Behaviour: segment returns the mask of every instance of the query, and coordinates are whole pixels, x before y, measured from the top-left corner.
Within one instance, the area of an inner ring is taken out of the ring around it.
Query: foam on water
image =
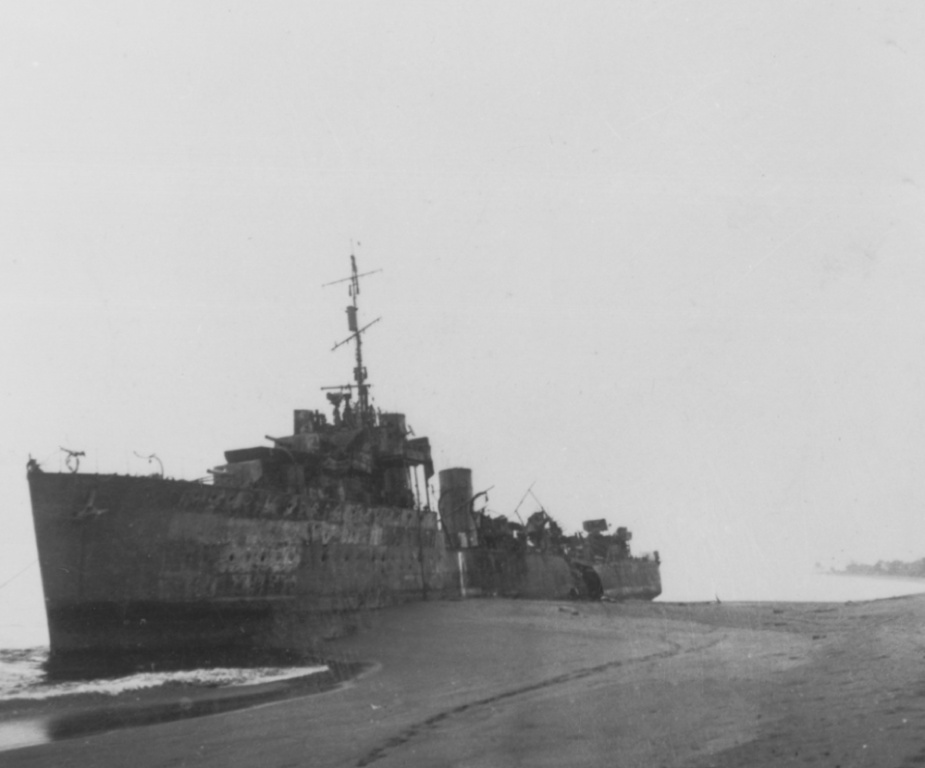
[[[250,686],[308,676],[328,670],[326,666],[263,666],[255,668],[228,666],[166,671],[144,672],[87,680],[48,680],[44,666],[48,658],[47,633],[43,602],[30,592],[7,591],[0,591],[0,700],[23,699],[43,699],[84,694],[116,695],[122,692],[168,686],[224,687],[233,686]]]
[[[12,698],[16,692],[27,691],[41,685],[45,677],[43,666],[47,658],[48,653],[46,648],[30,648],[26,649],[0,649],[0,699]]]
[[[0,650],[0,701],[7,705],[8,720],[0,717],[0,752],[109,730],[174,720],[235,709],[306,691],[302,681],[327,671],[329,667],[323,665],[243,667],[215,667],[179,670],[140,672],[121,676],[75,680],[49,679],[45,671],[48,654],[47,648]],[[283,686],[252,690],[215,699],[207,690],[240,688],[284,681]],[[164,695],[149,700],[132,698],[128,701],[115,698],[128,691],[167,689]],[[76,701],[77,710],[64,706],[72,697],[90,694],[89,707],[81,707],[81,700]],[[24,701],[42,701],[38,708],[17,713]],[[324,677],[317,679],[324,685]]]
[[[156,672],[143,672],[115,678],[87,680],[46,682],[43,666],[47,655],[46,649],[29,649],[25,651],[0,651],[0,699],[43,699],[84,694],[101,694],[114,696],[129,691],[168,686],[220,687],[257,685],[302,677],[326,671],[326,666],[234,668],[224,667]]]

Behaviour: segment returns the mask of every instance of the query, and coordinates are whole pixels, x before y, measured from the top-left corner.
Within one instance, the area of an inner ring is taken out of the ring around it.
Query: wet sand
[[[236,711],[105,732],[0,753],[3,766],[280,766],[599,766],[908,766],[925,765],[925,682],[920,671],[925,657],[925,596],[851,604],[596,604],[490,600],[427,603],[372,613],[362,633],[327,645],[326,654],[345,663],[374,662],[359,678],[326,693],[275,701]]]

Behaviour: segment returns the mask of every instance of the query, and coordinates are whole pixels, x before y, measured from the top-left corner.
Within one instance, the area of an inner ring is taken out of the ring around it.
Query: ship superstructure
[[[216,486],[239,488],[268,488],[290,492],[320,503],[360,503],[366,505],[426,510],[430,507],[428,482],[434,471],[428,437],[411,437],[403,413],[382,413],[370,405],[368,376],[362,353],[362,335],[376,320],[361,327],[357,300],[362,274],[358,274],[355,258],[351,256],[352,276],[328,285],[349,281],[349,294],[353,302],[347,307],[349,337],[333,345],[335,349],[352,342],[356,349],[353,383],[323,387],[332,410],[332,419],[319,410],[295,410],[293,420],[293,434],[281,437],[265,436],[273,445],[226,451],[225,456],[227,463],[211,470]]]

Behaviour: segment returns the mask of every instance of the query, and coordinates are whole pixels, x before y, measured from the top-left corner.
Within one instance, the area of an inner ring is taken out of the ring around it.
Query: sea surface
[[[40,584],[25,580],[18,590],[0,590],[0,703],[16,700],[54,699],[88,693],[111,697],[127,691],[149,689],[167,686],[212,688],[246,686],[304,677],[326,671],[328,667],[317,665],[294,665],[231,666],[222,664],[195,669],[143,671],[128,674],[118,670],[96,670],[94,676],[81,679],[55,679],[48,676],[44,667],[48,657],[48,635]]]
[[[713,578],[697,575],[685,579],[673,573],[670,564],[663,563],[662,572],[663,593],[659,600],[665,602],[698,602],[719,600],[725,602],[857,602],[925,593],[925,579],[853,576],[827,573],[805,572],[783,568],[770,573],[722,574]]]
[[[45,669],[48,658],[48,637],[40,586],[27,581],[17,590],[0,590],[0,752],[109,730],[214,713],[265,702],[282,697],[325,689],[333,684],[328,666],[309,663],[263,663],[259,666],[218,661],[195,668],[169,669],[114,668],[108,663],[93,668],[50,673]],[[133,704],[127,707],[122,694],[129,694]],[[271,682],[276,686],[257,687]]]
[[[303,677],[325,671],[327,667],[323,665],[302,666],[218,667],[179,670],[138,672],[101,677],[62,680],[50,679],[43,668],[49,654],[47,646],[22,649],[0,649],[0,700],[41,700],[85,694],[115,695],[126,692],[168,686],[174,687],[193,686],[212,688],[231,686],[247,686]]]

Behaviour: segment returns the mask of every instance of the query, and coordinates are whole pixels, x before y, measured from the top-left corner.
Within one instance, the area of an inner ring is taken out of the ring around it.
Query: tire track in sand
[[[666,650],[633,659],[612,661],[562,674],[447,709],[409,726],[360,758],[356,764],[357,768],[363,768],[385,757],[393,750],[406,744],[417,737],[431,731],[452,717],[535,691],[582,679],[620,667],[673,657],[679,654],[706,650],[721,641],[722,637],[705,644],[686,648],[674,641],[666,641],[671,647]]]

